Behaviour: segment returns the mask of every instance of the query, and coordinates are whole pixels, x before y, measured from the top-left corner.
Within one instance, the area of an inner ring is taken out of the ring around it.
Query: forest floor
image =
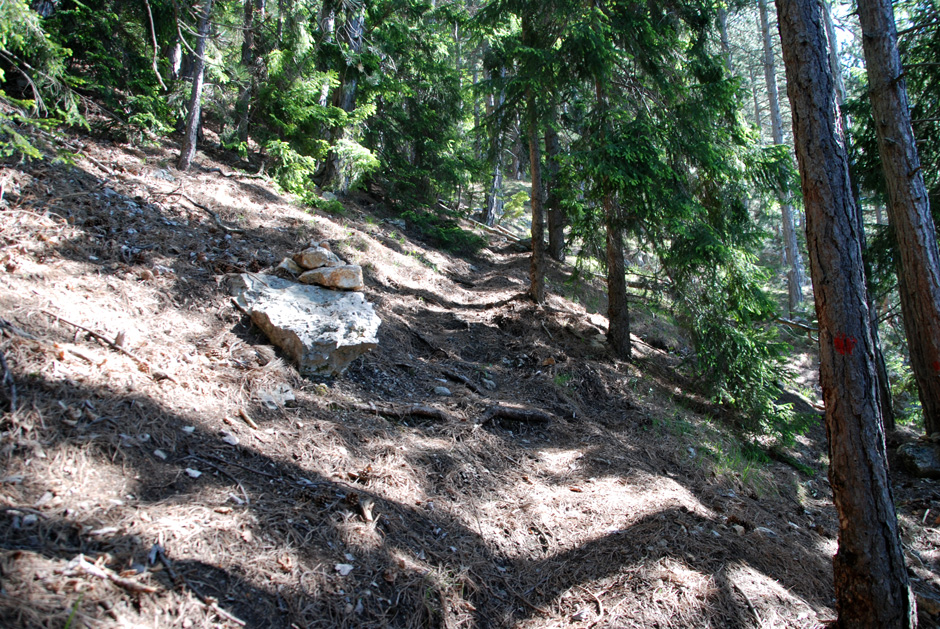
[[[825,437],[818,414],[788,454],[799,466],[748,457],[721,414],[683,376],[683,340],[637,296],[633,361],[614,360],[603,345],[603,292],[559,264],[550,264],[548,304],[539,308],[525,298],[529,256],[494,236],[480,253],[463,259],[431,248],[366,194],[351,197],[342,216],[314,213],[279,195],[268,182],[236,172],[223,155],[198,155],[201,167],[185,175],[173,169],[173,146],[138,147],[97,138],[71,136],[76,163],[8,162],[0,166],[0,346],[16,387],[16,409],[0,417],[0,625],[7,627],[819,627],[834,619],[831,561],[838,527],[825,474]],[[366,295],[382,319],[379,348],[356,361],[344,376],[327,383],[309,381],[283,360],[230,301],[225,274],[264,271],[311,240],[329,240],[336,253],[366,268]],[[940,594],[940,497],[934,481],[914,480],[895,470],[893,477],[915,587],[920,594]],[[546,421],[487,420],[487,409],[499,403],[546,415]],[[418,403],[447,411],[448,422],[388,413]]]

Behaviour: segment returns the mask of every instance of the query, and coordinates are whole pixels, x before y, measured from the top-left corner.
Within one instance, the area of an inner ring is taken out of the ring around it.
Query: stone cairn
[[[330,378],[341,374],[352,361],[378,345],[377,331],[381,321],[361,291],[364,287],[362,267],[347,264],[332,252],[327,241],[311,244],[303,250],[284,259],[277,267],[277,275],[242,274],[232,279],[232,291],[238,305],[268,337],[274,345],[279,346],[304,375]]]
[[[284,258],[277,268],[290,277],[302,283],[320,286],[336,290],[349,290],[358,291],[364,288],[362,268],[358,265],[347,264],[331,251],[328,241],[324,241],[317,243],[312,243],[305,249],[291,256]]]

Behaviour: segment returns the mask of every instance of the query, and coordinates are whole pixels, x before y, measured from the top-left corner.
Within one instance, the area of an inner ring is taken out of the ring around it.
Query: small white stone
[[[446,387],[440,386],[434,387],[434,393],[441,396],[451,396],[451,391]]]
[[[201,476],[202,472],[198,470],[191,468],[186,468],[185,470],[186,474],[192,478],[197,478]]]

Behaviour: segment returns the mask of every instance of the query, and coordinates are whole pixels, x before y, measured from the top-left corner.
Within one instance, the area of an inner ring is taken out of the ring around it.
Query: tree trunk
[[[554,123],[557,118],[553,113],[553,119],[548,125],[545,132],[546,165],[548,174],[546,186],[546,209],[548,228],[548,253],[551,258],[563,263],[565,259],[565,244],[564,231],[566,224],[566,219],[558,190],[560,171],[559,156],[561,152],[561,147],[558,133]]]
[[[893,410],[890,383],[880,337],[877,313],[869,291],[868,296],[868,304],[871,317],[878,381],[879,402],[885,431],[889,432],[895,429],[895,416]],[[826,35],[828,42],[828,56],[830,68],[836,92],[836,103],[843,115],[843,126],[847,132],[851,128],[851,123],[847,115],[844,115],[844,109],[846,95],[839,56],[839,47],[828,1],[822,0],[822,8]],[[871,270],[865,254],[867,247],[860,192],[857,181],[851,177],[852,195],[858,211],[858,226],[864,258],[866,262],[865,273],[869,275]],[[846,133],[846,148],[849,161],[850,178],[854,168],[854,153],[850,140],[850,135]]]
[[[340,84],[333,93],[332,105],[348,113],[354,111],[358,81],[358,71],[354,62],[347,62],[345,67],[340,71]],[[341,156],[335,149],[331,149],[325,159],[322,171],[317,175],[321,186],[334,190],[342,194],[346,192],[349,183],[345,174]],[[348,14],[345,22],[339,32],[340,39],[347,44],[354,58],[358,56],[362,49],[365,19],[365,9],[359,6],[354,14]],[[330,132],[330,144],[334,145],[345,136],[346,128],[339,125]]]
[[[195,51],[193,82],[181,153],[178,163],[178,170],[187,171],[191,165],[196,152],[201,113],[201,94],[203,89],[205,68],[205,53],[210,26],[210,17],[213,0],[204,0],[203,8],[198,25],[198,33]]]
[[[527,134],[530,162],[531,188],[530,200],[531,208],[531,232],[532,250],[530,262],[530,285],[529,294],[535,303],[543,303],[545,299],[545,254],[542,197],[541,162],[539,142],[539,117],[535,93],[530,84],[525,91],[527,126]],[[522,45],[532,46],[534,40],[533,23],[533,15],[527,12],[522,19]]]
[[[787,268],[788,300],[789,311],[792,317],[795,309],[803,302],[802,285],[804,281],[804,272],[793,219],[793,208],[787,189],[778,190],[778,199],[781,209],[785,259]],[[763,46],[763,62],[774,145],[783,145],[782,121],[780,111],[773,49],[766,0],[759,0],[759,7]]]
[[[730,75],[732,72],[732,60],[727,25],[727,17],[728,19],[727,9],[722,5],[718,10],[718,22],[722,54],[725,64],[726,69]]]
[[[336,13],[335,8],[330,3],[324,2],[321,8],[321,12],[319,22],[322,38],[324,44],[329,44],[333,43],[335,30],[335,19]],[[321,89],[319,103],[321,107],[326,107],[329,102],[329,96],[330,80],[324,80]]]
[[[530,265],[530,297],[537,303],[542,303],[545,299],[544,277],[545,273],[545,254],[540,153],[538,130],[538,119],[534,91],[530,86],[526,91],[531,181],[531,229],[532,251]]]
[[[760,103],[758,95],[757,84],[757,80],[755,76],[754,66],[752,64],[749,68],[751,91],[753,99],[754,113],[754,121],[760,133],[762,129],[762,115]],[[761,135],[761,141],[762,139],[762,132]]]
[[[249,122],[252,97],[256,89],[255,44],[255,15],[264,13],[264,0],[245,0],[244,7],[243,30],[243,38],[241,54],[241,64],[248,75],[247,81],[241,88],[236,105],[236,135],[240,142],[247,142],[249,134]]]
[[[502,135],[502,124],[495,123],[490,148],[493,164],[493,168],[490,186],[486,193],[482,218],[481,222],[492,227],[502,215],[503,208],[502,189],[503,182],[502,159],[503,140]],[[502,109],[505,99],[505,92],[501,88],[498,101],[495,94],[489,94],[486,103],[486,115],[491,118],[502,115]],[[505,69],[500,68],[500,77],[505,77]]]
[[[849,179],[848,162],[827,54],[821,11],[818,0],[776,0],[793,120],[794,139],[806,210],[806,228],[819,329],[820,376],[826,409],[826,423],[830,460],[829,477],[839,518],[839,549],[833,562],[839,626],[857,628],[915,627],[914,605],[904,561],[888,476],[884,437],[878,400],[874,345],[866,291],[857,212]]]
[[[940,431],[940,260],[934,224],[913,134],[908,101],[897,43],[896,27],[891,2],[883,0],[860,0],[858,11],[869,83],[869,90],[879,150],[888,192],[888,220],[894,227],[899,250],[898,287],[912,367],[918,387],[927,435]]]
[[[626,286],[622,225],[617,214],[613,196],[608,181],[598,182],[602,189],[602,206],[606,239],[607,284],[608,300],[608,328],[607,337],[608,345],[616,357],[628,360],[631,356],[630,325]],[[599,77],[595,77],[595,92],[598,111],[603,126],[607,127],[607,95],[604,88],[605,82]],[[606,128],[602,133],[606,136]]]

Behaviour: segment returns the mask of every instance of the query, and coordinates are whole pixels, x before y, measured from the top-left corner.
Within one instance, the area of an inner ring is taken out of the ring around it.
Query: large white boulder
[[[296,363],[301,372],[309,376],[331,377],[341,374],[352,361],[378,345],[377,330],[382,322],[362,293],[330,290],[316,286],[300,284],[269,275],[242,274],[232,278],[231,287],[237,302],[248,313],[255,324]]]

